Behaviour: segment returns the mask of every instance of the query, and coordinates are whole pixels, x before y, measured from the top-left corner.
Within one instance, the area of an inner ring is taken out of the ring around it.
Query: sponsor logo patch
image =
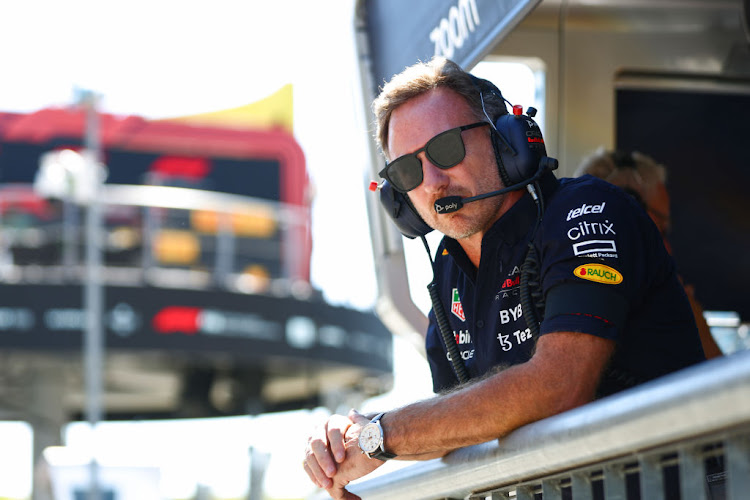
[[[459,330],[458,332],[454,331],[454,336],[457,344],[460,345],[466,344],[470,344],[472,340],[470,332],[467,330]]]
[[[567,235],[570,240],[575,241],[583,237],[593,235],[600,235],[604,236],[609,235],[615,235],[617,234],[614,229],[614,223],[610,223],[608,219],[603,222],[594,222],[582,221],[568,230]]]
[[[584,204],[580,207],[575,209],[570,210],[567,216],[566,220],[569,221],[582,215],[591,214],[603,213],[605,206],[606,202],[602,202],[601,204],[597,205],[590,205]]]
[[[574,271],[574,275],[579,278],[600,283],[609,284],[617,284],[622,283],[623,277],[621,273],[613,268],[602,264],[594,263],[589,263],[577,267]]]
[[[612,253],[614,257],[617,257],[616,253],[617,251],[615,240],[587,240],[585,241],[573,244],[572,247],[576,256],[587,255],[594,253]]]
[[[503,281],[501,289],[511,288],[512,287],[520,285],[520,276],[516,276],[516,278],[512,279],[511,278],[507,278]]]
[[[451,312],[463,322],[465,322],[465,315],[462,306],[457,288],[453,288],[452,293]]]

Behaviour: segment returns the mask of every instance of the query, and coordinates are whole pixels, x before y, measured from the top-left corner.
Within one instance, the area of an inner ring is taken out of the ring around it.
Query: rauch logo
[[[574,275],[583,279],[600,283],[609,284],[620,284],[623,280],[623,276],[615,269],[602,264],[591,263],[578,266],[574,271]]]

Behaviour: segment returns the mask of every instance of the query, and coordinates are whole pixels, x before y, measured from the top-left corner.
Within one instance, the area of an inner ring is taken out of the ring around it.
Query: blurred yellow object
[[[237,282],[238,287],[246,293],[265,293],[270,289],[271,277],[269,272],[266,267],[258,264],[251,264],[244,268]]]
[[[192,227],[197,231],[207,234],[215,234],[219,231],[221,217],[225,216],[229,217],[230,228],[236,236],[261,238],[269,238],[274,234],[277,228],[276,218],[274,212],[269,208],[258,206],[251,210],[229,214],[223,214],[213,211],[198,210],[192,211],[190,216]]]
[[[117,227],[112,229],[107,236],[107,245],[116,249],[128,249],[137,246],[140,242],[140,235],[133,227],[122,226],[124,227]]]
[[[243,269],[243,274],[254,276],[261,279],[270,279],[270,275],[268,271],[264,266],[257,264],[252,264]]]
[[[153,242],[153,253],[156,260],[161,263],[168,264],[187,265],[196,262],[200,256],[201,251],[200,247],[200,243],[196,235],[189,231],[175,230],[162,230],[157,233]]]
[[[288,84],[267,97],[252,103],[239,107],[162,120],[189,124],[244,128],[257,128],[266,129],[280,126],[289,133],[293,133],[293,84]]]

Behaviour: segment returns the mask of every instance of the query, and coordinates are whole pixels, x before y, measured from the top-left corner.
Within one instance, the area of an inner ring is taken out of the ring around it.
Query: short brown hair
[[[575,177],[587,174],[603,179],[618,186],[629,189],[637,193],[644,202],[648,202],[658,186],[666,183],[667,172],[665,166],[657,162],[649,156],[636,151],[626,152],[606,150],[602,146],[584,159],[574,173]]]
[[[482,105],[482,101],[489,117],[494,121],[498,116],[507,113],[503,98],[493,92],[480,91],[480,87],[473,77],[454,62],[442,57],[433,57],[428,63],[420,62],[407,68],[402,72],[394,76],[382,89],[380,95],[373,101],[373,110],[377,121],[376,138],[378,144],[384,155],[388,158],[388,129],[391,116],[394,110],[402,104],[431,90],[438,88],[448,88],[454,91],[464,98],[479,120],[487,121]]]

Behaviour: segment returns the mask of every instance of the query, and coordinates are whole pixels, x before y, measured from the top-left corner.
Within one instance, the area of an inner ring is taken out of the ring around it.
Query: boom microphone
[[[450,196],[438,199],[434,204],[435,211],[439,214],[444,214],[456,212],[464,206],[464,204],[486,198],[500,195],[518,189],[514,187],[511,187],[479,195],[472,197],[462,198],[459,196]]]
[[[543,157],[540,161],[538,170],[534,176],[517,184],[498,190],[478,195],[471,197],[463,198],[459,196],[450,196],[438,199],[434,204],[435,211],[439,214],[446,214],[455,212],[462,208],[465,204],[483,199],[500,195],[523,188],[539,180],[546,170],[553,170],[557,168],[557,160],[553,158]]]

